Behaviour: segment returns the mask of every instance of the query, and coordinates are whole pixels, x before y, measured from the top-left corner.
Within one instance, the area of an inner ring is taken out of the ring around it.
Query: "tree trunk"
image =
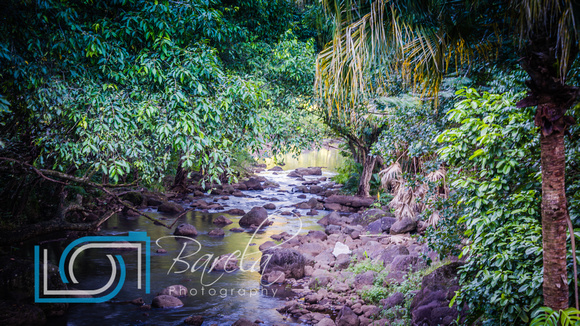
[[[179,160],[176,173],[172,187],[172,189],[176,189],[180,192],[185,192],[186,188],[187,190],[186,181],[187,172],[182,166],[182,160]]]
[[[358,189],[357,194],[358,196],[369,197],[370,195],[370,182],[375,164],[376,160],[376,156],[370,156],[366,155],[364,158],[363,169],[360,176],[360,180]]]
[[[569,288],[567,279],[566,242],[568,212],[565,191],[565,145],[563,132],[555,131],[546,136],[541,135],[542,200],[541,208],[542,218],[544,279],[543,285],[544,305],[557,311],[568,308],[569,294]]]

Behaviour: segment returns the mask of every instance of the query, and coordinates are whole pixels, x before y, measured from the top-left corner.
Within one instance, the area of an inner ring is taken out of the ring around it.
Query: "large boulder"
[[[261,207],[254,207],[239,220],[239,225],[242,227],[249,227],[252,225],[260,226],[263,222],[264,225],[268,225],[266,221],[268,217],[268,214],[265,208]]]
[[[397,221],[395,218],[391,217],[383,217],[381,218],[368,224],[367,228],[366,226],[366,231],[372,234],[389,233],[391,228]]]
[[[260,262],[260,273],[263,274],[270,273],[276,271],[281,271],[285,273],[286,278],[292,278],[299,279],[304,276],[304,268],[306,264],[306,260],[302,254],[296,250],[288,248],[278,248],[274,249],[269,249],[263,252]]]
[[[165,308],[163,309],[172,308],[178,308],[183,306],[183,302],[179,299],[176,297],[169,295],[159,295],[154,298],[152,302],[151,306],[155,308]]]
[[[173,214],[181,213],[185,210],[181,205],[174,202],[165,202],[158,206],[158,211],[161,212]]]
[[[450,300],[454,297],[456,291],[460,289],[457,277],[457,269],[463,264],[460,262],[455,262],[443,266],[437,269],[423,278],[420,291],[415,296],[411,304],[411,312],[413,325],[420,325],[431,326],[440,325],[444,326],[449,325],[454,325],[457,318],[460,314],[457,309],[456,305],[449,307]],[[460,320],[467,314],[467,309],[462,309]]]
[[[417,223],[411,218],[407,216],[406,216],[399,220],[392,225],[390,229],[390,234],[396,235],[397,234],[402,234],[410,232],[415,230],[417,225]]]
[[[339,326],[359,326],[360,321],[359,320],[358,316],[355,314],[351,308],[345,305],[342,308],[339,312],[336,318],[336,325]]]
[[[194,226],[190,224],[185,223],[178,225],[174,232],[174,235],[185,236],[192,236],[194,237],[198,235],[198,232]]]

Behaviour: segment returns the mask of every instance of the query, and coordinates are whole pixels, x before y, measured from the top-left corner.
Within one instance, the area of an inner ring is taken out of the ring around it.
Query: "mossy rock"
[[[142,204],[143,202],[143,195],[139,192],[128,192],[122,196],[122,199],[128,201],[134,205],[134,206],[138,206]]]

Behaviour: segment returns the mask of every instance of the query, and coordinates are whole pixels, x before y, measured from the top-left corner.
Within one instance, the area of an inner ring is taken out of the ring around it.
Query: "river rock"
[[[223,271],[230,272],[239,269],[238,262],[238,256],[233,253],[229,254],[226,254],[222,255],[215,259],[212,265],[211,271]]]
[[[351,260],[350,255],[346,254],[339,254],[336,258],[336,260],[335,267],[339,269],[347,269],[350,264]]]
[[[248,190],[247,186],[243,183],[235,183],[237,184],[232,184],[233,188],[238,190],[243,191]]]
[[[315,240],[322,241],[326,241],[328,237],[327,236],[325,232],[317,230],[310,230],[307,235],[304,236],[303,241],[304,242],[310,242]]]
[[[264,222],[264,225],[269,225],[264,221],[268,219],[268,214],[265,208],[261,207],[254,207],[239,220],[239,225],[242,227],[249,227],[252,225],[260,225]]]
[[[167,287],[157,294],[158,296],[161,295],[168,295],[176,297],[183,297],[187,296],[188,292],[188,290],[185,286],[177,284],[178,285],[172,285]]]
[[[273,272],[274,271],[281,271],[285,273],[286,278],[292,278],[299,279],[304,276],[304,268],[306,264],[306,261],[303,255],[295,249],[285,248],[277,249],[269,249],[263,252],[260,262],[260,273],[264,274]]]
[[[450,300],[459,289],[459,284],[457,278],[457,268],[461,266],[462,262],[455,262],[443,266],[437,269],[423,278],[420,291],[415,296],[411,304],[411,309],[412,321],[414,325],[424,325],[429,326],[454,324],[459,314],[456,305],[449,307]],[[461,322],[467,313],[465,308],[461,313]]]
[[[409,255],[409,252],[406,246],[400,245],[392,245],[382,250],[379,260],[382,261],[384,266],[388,266],[387,265],[392,263],[393,259],[397,256],[402,255]]]
[[[347,255],[351,253],[351,251],[348,246],[348,245],[345,244],[340,242],[336,242],[334,249],[332,252],[332,254],[336,257],[337,257],[342,254],[347,254]]]
[[[165,200],[160,196],[150,194],[152,195],[146,195],[145,198],[146,204],[149,206],[158,206],[162,204]]]
[[[339,204],[339,205],[351,208],[355,211],[357,211],[362,208],[368,207],[373,204],[375,198],[369,197],[348,196],[344,195],[333,195],[325,199],[325,204]]]
[[[253,322],[243,317],[242,317],[232,324],[232,326],[259,326],[259,324]]]
[[[397,292],[380,301],[381,305],[383,305],[385,309],[389,309],[397,306],[401,306],[405,301],[405,296],[402,292]]]
[[[214,229],[208,232],[208,235],[214,237],[221,237],[225,236],[225,233],[223,229],[217,228],[218,229]]]
[[[190,224],[184,223],[185,224],[181,224],[174,230],[174,235],[185,236],[192,236],[194,237],[198,235],[198,232],[194,226]]]
[[[244,232],[245,230],[241,228],[232,228],[229,230],[230,232],[239,233]]]
[[[273,271],[271,272],[263,275],[262,278],[264,280],[269,284],[273,284],[276,283],[280,284],[284,283],[286,277],[284,272],[280,271]]]
[[[353,220],[353,224],[357,224],[359,225],[366,226],[375,221],[376,221],[385,216],[387,216],[386,212],[380,209],[369,209],[359,214],[357,214]]]
[[[268,204],[263,205],[263,209],[264,208],[268,210],[272,210],[276,209],[276,205],[271,203],[266,203]]]
[[[396,222],[392,225],[390,229],[390,233],[394,235],[398,234],[402,234],[410,232],[416,229],[416,222],[411,218],[407,216],[405,216],[400,220]]]
[[[250,179],[244,182],[248,190],[262,190],[264,189],[261,184],[259,180],[255,178],[250,178]]]
[[[328,317],[325,317],[316,324],[318,326],[334,326],[336,325],[332,319]]]
[[[312,197],[314,198],[309,199],[307,203],[309,204],[312,209],[317,209],[319,210],[324,208],[323,203],[318,200],[319,199]]]
[[[300,176],[311,175],[322,175],[322,171],[320,167],[310,167],[306,168],[297,168],[294,172]]]
[[[341,227],[337,225],[328,225],[327,227],[326,225],[325,231],[328,235],[337,234],[341,234]]]
[[[334,225],[340,225],[344,224],[343,220],[338,212],[331,212],[331,213],[325,216],[317,222],[319,224],[323,226]]]
[[[282,167],[278,166],[276,166],[270,169],[269,170],[269,171],[273,171],[277,172],[284,171]]]
[[[297,207],[295,208],[302,209],[309,209],[311,208],[310,204],[306,202],[301,202],[303,203],[299,203],[295,205]]]
[[[158,211],[173,214],[182,213],[185,209],[180,205],[174,202],[165,202],[158,206]]]
[[[353,312],[351,308],[345,305],[346,306],[343,306],[336,318],[336,325],[339,326],[359,326],[359,321],[360,323],[358,316]]]
[[[327,244],[319,241],[314,241],[312,242],[308,242],[301,245],[298,249],[300,252],[315,256],[319,254],[325,250],[327,246]]]
[[[219,215],[219,216],[214,219],[213,219],[212,223],[218,225],[228,225],[233,223],[231,220],[222,215]]]
[[[393,271],[411,272],[415,272],[425,266],[425,264],[422,259],[416,256],[408,255],[399,255],[394,258],[390,266],[390,270]]]
[[[178,308],[183,306],[183,304],[181,300],[173,296],[169,295],[160,295],[155,297],[152,301],[152,307],[157,308]]]
[[[259,250],[263,252],[271,248],[272,247],[276,246],[275,242],[271,241],[267,241],[265,242],[259,246]]]
[[[235,208],[234,209],[230,209],[226,211],[223,212],[230,215],[238,216],[241,216],[247,213],[244,210]]]
[[[203,324],[204,318],[201,316],[189,316],[191,317],[187,317],[184,321],[184,324],[192,326],[200,326]]]
[[[361,274],[356,275],[354,281],[354,286],[359,290],[366,286],[372,286],[374,281],[377,274],[375,271],[368,271]]]
[[[140,192],[134,191],[124,194],[121,198],[124,200],[125,200],[129,201],[132,205],[137,206],[138,206],[142,205],[144,201],[144,197],[143,196]]]

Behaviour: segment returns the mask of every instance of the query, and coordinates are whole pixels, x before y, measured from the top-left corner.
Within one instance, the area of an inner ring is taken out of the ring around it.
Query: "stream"
[[[243,191],[246,197],[230,197],[224,201],[221,196],[208,196],[204,198],[208,203],[215,199],[227,209],[240,208],[247,212],[253,207],[271,203],[276,204],[276,209],[267,211],[273,223],[262,233],[233,233],[230,229],[239,227],[238,222],[241,216],[233,216],[211,210],[206,213],[198,211],[187,212],[176,224],[188,223],[194,226],[200,234],[195,238],[200,245],[171,237],[161,238],[171,235],[173,231],[157,225],[145,218],[129,219],[121,215],[112,218],[103,225],[100,235],[121,235],[131,231],[145,231],[151,239],[151,293],[146,294],[144,290],[137,289],[137,276],[129,272],[121,292],[115,297],[115,301],[129,301],[141,296],[148,305],[157,293],[168,286],[180,284],[188,288],[192,295],[180,298],[184,304],[182,308],[142,310],[132,304],[109,303],[72,305],[67,314],[57,321],[58,325],[179,325],[187,316],[198,315],[204,317],[204,325],[230,325],[242,316],[250,320],[262,320],[264,325],[285,324],[297,325],[299,321],[287,319],[275,310],[292,292],[280,286],[261,286],[259,273],[251,270],[253,265],[258,266],[261,254],[258,248],[262,243],[272,240],[269,236],[283,232],[293,234],[322,229],[316,222],[329,212],[321,211],[318,216],[306,216],[307,210],[299,210],[301,217],[283,216],[281,212],[296,209],[290,205],[309,200],[313,195],[294,192],[294,187],[300,185],[300,181],[286,176],[292,170],[299,167],[319,166],[324,168],[322,177],[331,177],[344,159],[335,148],[323,148],[316,151],[306,152],[296,158],[289,156],[284,158],[283,172],[264,171],[257,174],[279,184],[279,188],[256,191]],[[83,286],[98,288],[107,282],[110,275],[110,263],[101,250],[86,250],[78,260],[91,263],[75,266],[75,274]],[[205,254],[214,258],[238,250],[245,253],[239,264],[242,269],[232,273],[192,271],[192,266]],[[217,227],[211,221],[219,215],[223,215],[232,220],[232,224],[224,226],[225,237],[211,237],[206,234]],[[135,252],[115,250],[115,254],[121,254],[129,271],[134,271],[138,261]],[[142,210],[157,218],[167,218],[166,222],[172,223],[175,217],[157,212],[154,207]],[[159,244],[168,253],[157,253],[156,239]],[[274,160],[266,160],[267,168],[274,167]],[[305,176],[306,180],[318,179],[322,176]],[[188,258],[176,259],[191,254]],[[303,194],[307,198],[297,198]],[[183,203],[187,209],[189,204]]]

